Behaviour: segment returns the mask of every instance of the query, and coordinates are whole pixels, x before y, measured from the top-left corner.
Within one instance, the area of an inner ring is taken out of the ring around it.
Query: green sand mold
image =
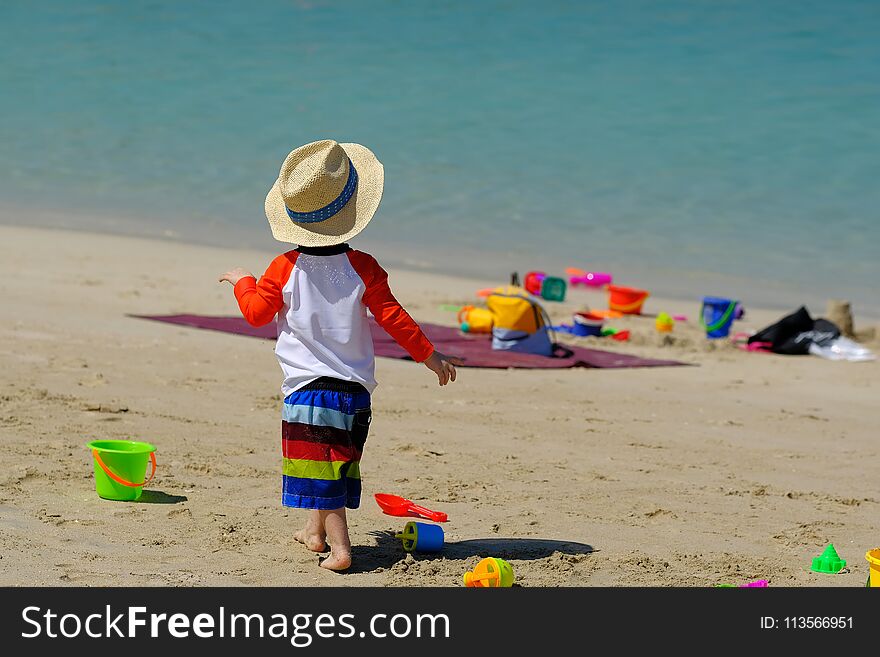
[[[833,544],[829,544],[820,556],[813,558],[812,563],[811,570],[815,572],[833,574],[837,573],[846,566],[846,561],[839,556]]]

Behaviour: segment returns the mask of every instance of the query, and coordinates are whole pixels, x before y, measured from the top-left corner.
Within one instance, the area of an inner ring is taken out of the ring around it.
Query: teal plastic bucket
[[[735,311],[739,301],[714,297],[704,297],[700,316],[701,320],[701,324],[706,331],[708,339],[714,339],[726,337],[730,334],[730,329],[735,318]]]
[[[566,289],[566,283],[564,279],[556,277],[546,276],[540,281],[540,296],[544,299],[550,301],[564,301]]]

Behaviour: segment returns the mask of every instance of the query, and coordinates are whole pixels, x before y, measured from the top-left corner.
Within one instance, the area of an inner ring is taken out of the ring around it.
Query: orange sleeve
[[[234,287],[234,293],[239,305],[242,314],[249,324],[256,327],[265,325],[272,321],[275,316],[284,304],[282,291],[289,277],[298,254],[292,251],[278,257],[270,264],[265,273],[258,282],[253,276],[243,277]]]
[[[405,349],[416,362],[423,362],[433,353],[434,347],[421,330],[419,326],[403,308],[393,295],[388,284],[388,274],[373,257],[360,251],[353,250],[348,252],[349,259],[355,270],[367,286],[363,296],[363,302],[374,316],[377,322],[398,344]]]

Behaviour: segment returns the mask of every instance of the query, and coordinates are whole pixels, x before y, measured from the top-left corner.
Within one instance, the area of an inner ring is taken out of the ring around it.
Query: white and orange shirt
[[[379,325],[405,349],[416,362],[424,362],[435,350],[419,327],[394,297],[389,287],[387,273],[372,256],[343,245],[315,248],[301,247],[278,256],[258,281],[252,276],[241,278],[233,289],[243,316],[252,326],[263,326],[276,318],[278,336],[275,352],[284,375],[282,390],[284,396],[323,376],[360,383],[371,393],[376,387],[373,343],[367,313],[368,308]]]

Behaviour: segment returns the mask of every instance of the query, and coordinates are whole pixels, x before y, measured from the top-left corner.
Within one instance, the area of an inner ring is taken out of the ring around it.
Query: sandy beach
[[[529,371],[461,369],[456,383],[440,389],[431,371],[412,362],[378,358],[374,418],[363,461],[363,507],[350,515],[355,565],[344,575],[319,569],[317,556],[292,541],[302,515],[279,505],[279,372],[270,341],[165,325],[128,317],[132,313],[237,314],[230,286],[217,283],[217,276],[237,264],[260,274],[274,254],[74,232],[0,226],[0,585],[141,585],[460,586],[462,573],[488,555],[510,560],[520,586],[707,586],[768,578],[771,586],[864,586],[868,570],[864,551],[880,546],[880,449],[876,431],[880,362],[842,363],[820,359],[744,353],[724,341],[708,344],[696,323],[699,301],[648,300],[646,312],[682,313],[692,318],[666,339],[655,332],[653,318],[633,317],[614,323],[633,332],[631,343],[589,341],[592,347],[684,361],[693,366],[650,369]],[[135,438],[156,444],[159,471],[139,503],[108,502],[96,496],[88,441],[101,438]],[[474,291],[506,280],[470,280],[395,269],[391,287],[416,320],[453,325],[454,315],[439,306],[475,302]],[[396,493],[448,513],[445,550],[438,555],[406,555],[394,535],[406,521],[383,515],[371,497],[376,492]],[[741,293],[748,312],[736,330],[759,330],[800,305],[797,299],[781,300],[777,309],[752,309],[745,289]],[[604,306],[604,294],[574,290],[563,304],[546,304],[555,319],[566,320],[580,305]],[[849,566],[836,576],[811,573],[809,562],[832,542]],[[858,329],[873,326],[855,308]]]

